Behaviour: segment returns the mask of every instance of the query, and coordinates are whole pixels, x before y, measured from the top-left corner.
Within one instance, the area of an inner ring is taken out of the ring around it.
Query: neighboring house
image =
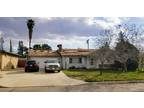
[[[51,59],[56,59],[60,63],[62,68],[64,69],[75,68],[80,68],[95,69],[99,67],[99,64],[94,57],[91,57],[90,54],[91,53],[95,50],[93,49],[64,49],[63,50],[62,45],[58,45],[59,49],[54,51],[50,50],[31,50],[29,53],[29,55],[30,59],[35,60],[38,62],[39,62],[40,67],[43,68],[44,68],[44,61]]]
[[[17,68],[18,58],[19,56],[16,54],[4,51],[0,51],[0,70],[13,69]]]

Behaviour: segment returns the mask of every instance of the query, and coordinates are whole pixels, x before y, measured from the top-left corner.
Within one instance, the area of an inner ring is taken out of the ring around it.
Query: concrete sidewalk
[[[57,73],[48,73],[40,72],[30,73],[20,72],[16,72],[14,73],[6,74],[1,78],[0,79],[0,86],[3,87],[24,87],[41,86],[60,86],[73,85],[77,85],[86,84],[86,82],[80,80],[72,79],[66,76],[63,72]]]

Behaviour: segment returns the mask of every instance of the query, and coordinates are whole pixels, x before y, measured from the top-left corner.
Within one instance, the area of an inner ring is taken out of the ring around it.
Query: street
[[[86,84],[71,86],[55,86],[39,87],[23,87],[7,88],[0,88],[0,92],[137,92],[144,91],[144,83],[137,83],[121,84],[102,84],[92,83],[88,83]]]

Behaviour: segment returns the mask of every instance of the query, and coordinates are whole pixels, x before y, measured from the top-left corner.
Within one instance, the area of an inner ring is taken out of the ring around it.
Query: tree
[[[47,44],[41,44],[43,45],[39,44],[35,44],[34,46],[33,44],[33,49],[36,50],[52,50],[51,46],[50,46]]]
[[[12,41],[10,39],[10,52],[12,52]]]
[[[27,22],[27,26],[29,31],[29,50],[31,48],[31,44],[32,36],[33,28],[35,24],[35,22],[31,19],[30,18]]]
[[[25,46],[23,46],[23,56],[25,59],[28,55],[28,48]]]
[[[135,24],[127,25],[129,24],[125,24],[121,25],[118,25],[117,30],[118,32],[119,30],[118,34],[118,38],[119,38],[119,34],[120,32],[124,35],[122,35],[124,40],[127,41],[128,41],[133,44],[135,44],[140,40],[144,39],[143,37],[144,31],[144,26],[142,25],[140,25],[136,26]]]
[[[27,47],[23,45],[23,41],[19,41],[18,48],[18,53],[21,57],[26,58],[28,53],[28,48]]]
[[[104,65],[107,61],[111,61],[111,59],[115,56],[111,56],[115,53],[114,52],[110,47],[111,41],[112,43],[112,39],[114,35],[114,34],[112,30],[103,30],[99,32],[99,36],[95,39],[95,42],[96,46],[99,46],[99,49],[97,49],[90,55],[93,56],[99,60],[100,62],[101,67],[99,68],[104,69]],[[100,71],[100,75],[102,75],[102,71]]]
[[[98,35],[96,39],[95,37],[95,44],[97,48],[97,46],[100,47],[106,46],[107,43],[107,46],[110,46],[112,41],[113,36],[115,35],[112,30],[108,29],[109,30],[104,29],[106,30],[101,30]]]
[[[127,71],[127,63],[129,59],[132,60],[138,61],[138,57],[137,59],[139,53],[138,49],[126,39],[124,38],[125,36],[125,32],[124,34],[121,30],[119,34],[119,39],[118,39],[119,41],[116,45],[115,50],[115,54],[116,60],[123,64],[123,71]]]
[[[98,61],[99,59],[100,63],[101,67],[99,68],[103,69],[100,71],[100,75],[102,75],[102,70],[104,69],[104,64],[113,60],[115,56],[114,55],[114,50],[110,49],[110,46],[109,48],[107,41],[104,46],[100,47],[97,51],[96,49],[92,54],[93,57],[94,55],[95,59],[96,57]]]
[[[142,46],[138,46],[139,48],[137,49],[139,49],[138,62],[138,69],[139,71],[143,71],[144,67],[144,47]]]
[[[45,50],[52,50],[51,46],[50,46],[47,44],[42,44],[42,49]]]
[[[19,41],[18,46],[18,53],[21,57],[23,54],[23,41]]]
[[[33,44],[33,49],[36,50],[41,50],[42,49],[40,44],[35,44],[34,46]]]

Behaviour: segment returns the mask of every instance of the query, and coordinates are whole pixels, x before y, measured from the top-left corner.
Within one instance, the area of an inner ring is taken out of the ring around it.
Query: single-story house
[[[0,51],[0,70],[13,69],[17,68],[17,65],[19,56],[16,54],[10,52],[4,51]]]
[[[75,49],[64,49],[63,50],[62,45],[58,45],[59,49],[54,51],[55,50],[35,50],[31,49],[28,55],[29,55],[30,59],[35,60],[39,63],[40,68],[44,68],[44,62],[47,60],[54,59],[58,61],[63,69],[76,68],[82,68],[91,69],[95,69],[99,67],[99,62],[96,61],[94,57],[90,56],[90,52],[91,53],[96,50],[94,49],[79,49],[81,48]]]

